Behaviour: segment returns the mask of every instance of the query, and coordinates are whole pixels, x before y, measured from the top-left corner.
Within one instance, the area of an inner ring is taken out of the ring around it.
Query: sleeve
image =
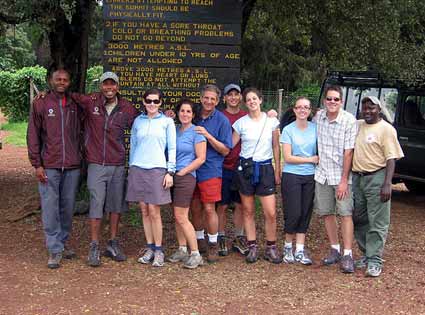
[[[87,95],[76,93],[71,93],[70,95],[73,101],[77,103],[79,107],[80,107],[84,110],[88,109],[88,108],[93,101],[93,97],[97,97],[96,98],[100,97],[99,93],[95,93],[92,95]]]
[[[235,131],[240,135],[241,135],[242,130],[242,126],[241,119],[243,118],[241,118],[237,120],[236,119],[235,124],[234,122],[232,126]]]
[[[204,142],[206,141],[206,138],[202,135],[195,133],[194,132],[195,138],[194,140],[195,144],[197,143]]]
[[[27,131],[27,142],[29,159],[32,166],[35,168],[42,166],[41,154],[42,142],[41,132],[42,126],[43,117],[38,108],[40,107],[38,102],[34,102],[33,109],[30,114],[28,126]]]
[[[131,131],[130,142],[130,146],[129,161],[129,165],[131,166],[133,164],[134,156],[137,145],[137,122],[136,120],[132,127]]]
[[[218,137],[220,138],[216,140],[218,140],[224,144],[227,148],[232,149],[232,128],[230,124],[230,123],[226,117],[224,117],[223,121],[222,126],[219,130]]]
[[[344,150],[349,149],[354,149],[355,144],[355,140],[357,133],[357,122],[355,118],[353,116],[349,121],[346,128],[344,138]]]
[[[395,129],[391,126],[388,126],[390,127],[385,130],[388,130],[384,133],[383,142],[383,152],[386,160],[393,159],[399,159],[405,156],[400,145],[397,138],[397,133]]]
[[[134,106],[133,104],[129,103],[130,113],[129,123],[129,127],[131,127],[132,126],[134,121],[138,116],[140,113]]]
[[[273,131],[277,129],[278,128],[280,123],[279,124],[279,120],[275,117],[273,117],[272,119],[271,117],[272,123],[272,129]]]
[[[166,132],[167,138],[167,147],[168,157],[167,166],[167,170],[171,172],[175,172],[176,168],[176,128],[174,123],[172,119],[171,118],[167,118],[168,123],[167,126]]]
[[[280,143],[292,144],[292,139],[290,133],[290,132],[287,127],[285,127],[282,132],[280,139]]]

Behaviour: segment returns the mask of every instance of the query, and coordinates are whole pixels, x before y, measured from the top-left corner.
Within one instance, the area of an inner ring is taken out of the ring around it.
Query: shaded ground
[[[295,265],[272,265],[263,261],[248,266],[240,256],[233,254],[214,265],[204,266],[195,270],[185,270],[178,265],[168,264],[163,268],[140,265],[136,262],[138,251],[144,244],[141,227],[132,227],[129,219],[123,224],[121,237],[129,260],[124,263],[115,263],[104,258],[102,266],[96,269],[86,266],[85,261],[88,248],[88,232],[83,215],[75,217],[74,230],[70,244],[76,249],[79,259],[63,262],[61,269],[51,271],[46,268],[47,257],[41,228],[40,215],[35,215],[14,223],[7,222],[7,217],[20,209],[30,196],[36,195],[36,184],[27,157],[26,149],[5,145],[0,152],[0,274],[0,314],[191,314],[211,314],[215,313],[248,314],[425,314],[425,273],[423,265],[425,258],[425,199],[405,192],[394,192],[393,201],[392,224],[385,255],[386,263],[382,276],[377,279],[365,278],[361,270],[356,271],[354,275],[342,275],[336,267],[322,267],[318,263],[327,250],[323,224],[314,216],[308,241],[315,263],[311,268]],[[164,210],[165,224],[165,245],[170,253],[175,243],[171,216],[168,210]],[[281,232],[281,210],[278,226]]]

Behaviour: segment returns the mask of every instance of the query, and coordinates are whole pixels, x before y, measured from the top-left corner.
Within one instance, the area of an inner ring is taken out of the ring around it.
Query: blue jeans
[[[63,251],[64,245],[68,238],[71,231],[73,214],[75,203],[75,198],[78,186],[80,171],[79,169],[67,169],[63,171],[59,169],[44,169],[48,179],[46,184],[39,183],[39,191],[41,200],[43,229],[45,234],[46,244],[49,253],[58,253]]]

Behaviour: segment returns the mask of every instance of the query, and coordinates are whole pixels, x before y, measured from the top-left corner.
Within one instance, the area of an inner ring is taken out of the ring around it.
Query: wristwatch
[[[174,176],[175,174],[176,173],[172,171],[168,171],[167,174],[171,175],[169,176]]]

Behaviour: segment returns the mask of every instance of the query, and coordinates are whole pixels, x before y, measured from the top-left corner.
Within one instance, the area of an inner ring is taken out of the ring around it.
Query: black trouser
[[[288,173],[282,173],[282,182],[281,186],[284,212],[284,227],[285,233],[291,234],[300,233],[306,233],[308,229],[311,218],[313,205],[315,186],[314,175],[299,175]]]

